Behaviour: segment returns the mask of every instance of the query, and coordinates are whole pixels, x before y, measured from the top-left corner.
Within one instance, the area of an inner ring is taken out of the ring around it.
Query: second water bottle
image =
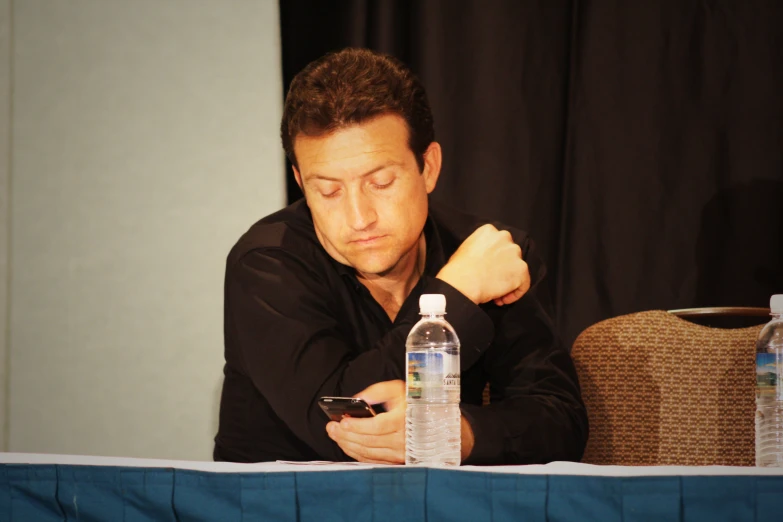
[[[757,382],[756,393],[756,465],[760,467],[783,467],[783,295],[773,295],[770,301],[772,319],[761,331],[757,342],[756,367],[756,378]]]

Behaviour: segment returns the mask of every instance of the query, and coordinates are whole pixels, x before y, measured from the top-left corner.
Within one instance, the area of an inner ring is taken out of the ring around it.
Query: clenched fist
[[[530,287],[530,277],[527,264],[522,258],[522,252],[520,246],[513,242],[511,234],[507,231],[500,231],[490,224],[486,224],[476,230],[465,240],[438,274],[438,278],[448,283],[477,304],[493,301],[498,305],[510,304],[521,298]]]

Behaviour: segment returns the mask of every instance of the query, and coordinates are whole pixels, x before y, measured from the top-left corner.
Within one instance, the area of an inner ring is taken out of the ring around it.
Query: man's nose
[[[373,203],[367,195],[363,194],[361,190],[353,191],[347,199],[348,207],[347,211],[348,215],[348,223],[351,228],[358,231],[367,229],[375,223],[377,216]]]

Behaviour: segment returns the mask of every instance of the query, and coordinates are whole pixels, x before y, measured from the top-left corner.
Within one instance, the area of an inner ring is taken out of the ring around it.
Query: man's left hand
[[[387,411],[370,418],[343,418],[339,423],[332,421],[327,424],[327,433],[341,448],[349,456],[360,462],[386,464],[400,464],[405,462],[405,430],[406,394],[405,381],[395,380],[376,383],[357,395],[371,405],[383,403]]]

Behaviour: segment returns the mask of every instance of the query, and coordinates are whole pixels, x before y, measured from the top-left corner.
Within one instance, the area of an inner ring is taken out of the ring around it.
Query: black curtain
[[[286,91],[293,76],[310,61],[331,50],[349,46],[366,47],[393,54],[411,66],[426,86],[435,117],[437,139],[444,148],[444,171],[432,198],[531,231],[548,266],[559,326],[569,346],[582,329],[605,318],[641,310],[717,306],[767,306],[770,294],[783,292],[783,66],[783,3],[776,0],[652,0],[648,1],[512,0],[285,0],[280,2],[284,80]],[[302,197],[288,167],[289,201]]]

